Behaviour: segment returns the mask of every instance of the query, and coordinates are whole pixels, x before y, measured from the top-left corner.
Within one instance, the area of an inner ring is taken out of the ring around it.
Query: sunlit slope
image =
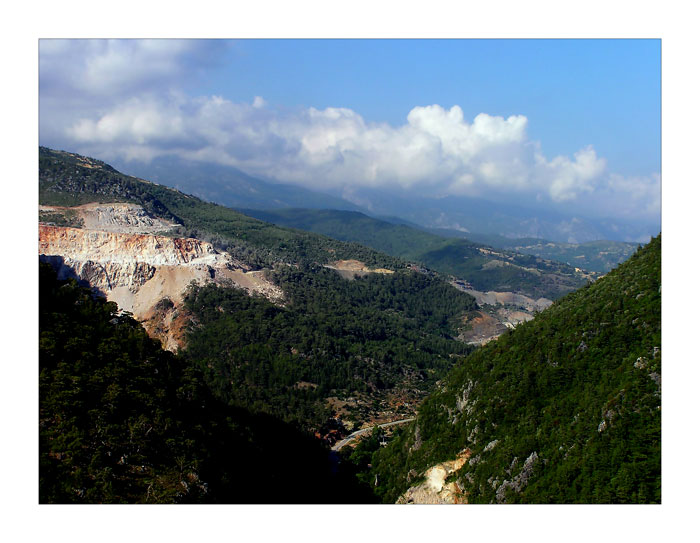
[[[243,210],[246,214],[273,223],[326,235],[339,240],[356,242],[391,255],[421,263],[431,269],[460,278],[470,283],[475,290],[515,291],[537,299],[541,297],[556,299],[581,286],[597,275],[584,272],[564,263],[512,251],[497,249],[462,238],[449,238],[437,235],[403,224],[396,224],[376,219],[358,212],[331,210],[297,209],[266,210]]]
[[[456,365],[440,387],[421,405],[417,421],[373,458],[379,485],[377,489],[385,501],[394,502],[408,487],[419,482],[421,473],[439,462],[455,459],[460,452],[470,458],[453,477],[470,503],[528,502],[533,503],[647,503],[660,501],[661,406],[661,240],[660,235],[624,263],[593,284],[563,298],[535,318],[468,356]]]
[[[39,155],[39,204],[61,206],[74,206],[95,202],[129,202],[141,205],[150,215],[180,224],[180,227],[169,231],[167,236],[190,237],[212,242],[218,248],[224,249],[233,256],[254,266],[269,266],[277,262],[299,263],[304,261],[324,263],[342,259],[359,259],[369,266],[393,269],[405,268],[405,264],[398,260],[357,244],[340,242],[320,235],[279,227],[244,215],[229,208],[207,202],[167,187],[122,174],[104,162],[75,154],[41,147]]]

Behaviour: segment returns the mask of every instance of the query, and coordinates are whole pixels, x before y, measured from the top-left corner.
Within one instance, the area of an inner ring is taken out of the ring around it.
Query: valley
[[[531,320],[462,359],[420,407],[416,420],[400,432],[401,436],[373,454],[371,474],[380,481],[378,491],[385,501],[433,502],[439,498],[441,483],[426,487],[422,480],[461,456],[469,460],[451,468],[451,496],[474,503],[660,503],[661,405],[661,239],[659,235],[622,265],[594,283],[558,301]]]
[[[692,431],[687,404],[693,380],[692,350],[675,343],[692,336],[691,290],[692,252],[678,233],[693,232],[689,193],[688,144],[662,113],[681,118],[691,91],[684,33],[666,33],[662,11],[604,3],[573,11],[529,4],[359,5],[235,4],[231,10],[196,4],[182,10],[143,2],[135,6],[110,6],[104,18],[85,6],[43,5],[29,19],[51,30],[8,49],[18,79],[31,85],[9,108],[22,127],[38,131],[38,143],[25,146],[13,129],[6,178],[12,235],[27,231],[20,220],[34,213],[38,303],[13,276],[9,317],[19,349],[7,358],[11,430],[29,431],[29,446],[11,447],[9,501],[30,515],[9,514],[26,540],[203,540],[225,537],[245,541],[335,539],[359,505],[396,505],[392,508],[363,508],[355,531],[371,539],[424,542],[436,538],[515,540],[660,540],[690,516],[675,508],[692,504],[692,487]],[[568,30],[624,21],[647,30],[591,40]],[[473,508],[477,505],[663,504],[653,508],[569,507],[553,516],[549,508]],[[197,27],[197,17],[242,38],[171,37],[180,23],[187,37]],[[157,38],[118,38],[137,22],[167,27]],[[193,505],[197,508],[107,508],[63,507],[100,504]],[[38,365],[24,359],[32,322],[37,322]],[[114,38],[96,38],[94,28],[123,20]],[[366,40],[348,36],[347,28],[381,28]],[[662,334],[662,252],[666,282],[666,335]],[[434,28],[439,36],[412,39],[413,28]],[[690,24],[694,18],[675,9],[666,18]],[[662,335],[673,372],[664,375]],[[509,21],[516,35],[492,38]],[[29,374],[29,391],[13,373]],[[37,181],[27,180],[27,168],[37,168]]]
[[[136,318],[165,348],[199,363],[224,399],[244,405],[263,402],[263,410],[317,430],[334,416],[343,431],[412,415],[432,383],[449,367],[451,357],[466,352],[469,347],[456,341],[461,318],[476,307],[472,298],[430,274],[411,270],[406,263],[356,245],[275,227],[151,183],[123,176],[108,166],[83,156],[45,151],[46,169],[40,172],[40,185],[45,186],[40,207],[39,258],[57,268],[59,280],[73,277]],[[264,376],[252,360],[241,365],[238,356],[247,357],[255,344],[276,361]],[[220,311],[211,316],[195,300],[206,291]],[[425,288],[444,297],[426,304],[420,291]],[[226,321],[225,344],[210,336]],[[300,406],[290,411],[281,398],[295,396]],[[238,376],[224,387],[221,375]],[[406,305],[410,297],[421,301],[416,308]],[[226,299],[240,300],[228,310]],[[307,325],[317,330],[308,337]],[[379,302],[380,312],[370,308]],[[251,328],[252,323],[268,331]]]
[[[646,271],[627,288],[607,287],[639,257],[604,276],[556,262],[457,239],[447,239],[355,215],[367,228],[362,235],[340,231],[334,237],[272,224],[148,181],[123,175],[106,164],[87,157],[40,148],[39,258],[54,270],[42,272],[59,306],[63,290],[83,301],[45,315],[57,327],[42,333],[42,409],[48,409],[49,401],[70,410],[54,392],[68,382],[82,383],[79,365],[58,373],[71,364],[57,338],[66,332],[59,320],[84,303],[107,320],[99,326],[116,327],[148,344],[157,359],[183,373],[183,383],[173,385],[184,394],[206,395],[208,403],[236,411],[224,422],[204,410],[198,428],[212,428],[206,439],[217,440],[215,428],[238,428],[236,420],[257,421],[260,417],[310,446],[318,456],[354,433],[357,438],[340,451],[338,471],[317,473],[334,492],[348,483],[359,502],[378,500],[406,503],[457,503],[514,500],[543,469],[533,458],[553,458],[549,442],[533,444],[508,425],[526,409],[524,426],[540,440],[529,417],[537,417],[539,426],[566,416],[544,403],[554,385],[566,388],[573,378],[588,384],[590,378],[566,368],[565,360],[591,347],[606,358],[606,345],[591,338],[609,331],[582,329],[578,349],[568,337],[542,351],[537,346],[557,330],[552,314],[564,322],[582,306],[598,312],[599,299],[571,302],[603,288],[614,307],[628,307],[612,295],[618,288],[636,299],[657,300]],[[172,471],[172,460],[142,460],[164,485],[158,501],[199,500],[232,501],[227,475],[206,451],[182,450],[194,465],[212,465],[211,470]],[[43,460],[52,470],[76,468],[71,459],[81,457],[57,437],[62,431],[50,413],[42,411],[46,438]],[[655,360],[660,351],[653,306],[644,305],[644,324],[652,334],[639,349],[637,332],[623,334],[631,352],[647,361],[651,374],[659,376],[661,367],[648,356],[653,342]],[[508,439],[516,440],[506,475],[497,462],[470,472],[482,455]],[[445,425],[443,410],[451,421],[469,416],[479,404],[495,411],[492,429],[466,418],[471,435]],[[261,446],[260,458],[270,458],[272,444],[260,438],[258,422],[249,422],[254,447]],[[204,483],[196,493],[171,492],[168,485],[206,481],[218,490],[209,494]],[[104,470],[114,469],[111,445],[92,440],[87,448],[104,451]],[[115,388],[99,395],[94,413],[113,410]],[[134,485],[126,501],[150,501],[152,486]],[[70,432],[99,432],[103,421],[89,416]],[[592,395],[591,405],[618,401],[619,387]],[[609,426],[628,411],[606,410],[596,425]],[[101,348],[81,351],[91,364],[106,364]],[[84,501],[85,494],[67,495],[53,486],[52,499]],[[645,407],[651,401],[643,381],[633,385]],[[517,361],[497,361],[506,344],[518,355]],[[498,477],[487,483],[498,492],[484,491],[483,470]],[[655,500],[648,480],[638,499]],[[533,408],[533,390],[540,390],[542,400]],[[132,372],[140,372],[137,347]],[[533,328],[541,331],[535,340],[526,333]],[[510,472],[525,458],[519,473]],[[107,500],[110,488],[100,487]],[[598,490],[611,500],[610,490]]]

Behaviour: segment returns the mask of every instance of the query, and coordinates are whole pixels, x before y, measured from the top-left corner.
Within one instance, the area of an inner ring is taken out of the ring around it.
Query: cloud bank
[[[254,96],[250,103],[236,103],[221,96],[191,96],[182,91],[181,78],[217,54],[208,42],[159,40],[127,42],[40,42],[41,142],[59,142],[61,146],[100,157],[147,161],[159,156],[175,154],[189,159],[233,165],[248,173],[324,191],[347,192],[360,188],[400,189],[430,196],[474,196],[551,206],[575,206],[592,214],[649,219],[660,215],[660,179],[656,173],[647,177],[625,177],[608,171],[604,160],[591,145],[568,156],[544,157],[539,144],[527,138],[528,119],[521,114],[505,118],[482,113],[468,121],[457,104],[448,109],[439,105],[415,106],[407,115],[404,125],[366,122],[359,113],[343,108],[284,110],[268,105],[262,96]]]

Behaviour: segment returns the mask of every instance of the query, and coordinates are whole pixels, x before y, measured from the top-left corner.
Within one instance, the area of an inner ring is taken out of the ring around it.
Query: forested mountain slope
[[[371,412],[390,409],[386,402],[393,397],[399,403],[393,409],[409,409],[419,393],[421,397],[451,368],[456,356],[469,352],[472,348],[454,339],[462,315],[475,308],[474,299],[438,279],[415,273],[399,273],[391,275],[371,275],[351,281],[342,278],[334,271],[322,268],[311,271],[280,268],[271,276],[289,298],[284,308],[261,298],[248,296],[239,289],[211,285],[191,288],[185,300],[185,307],[194,316],[183,355],[202,368],[207,381],[220,397],[237,405],[251,406],[305,426],[318,427],[329,414],[323,398],[351,398],[349,420],[360,422],[373,402],[377,402]]]
[[[278,227],[244,215],[226,207],[206,202],[173,189],[123,174],[101,161],[71,153],[39,147],[39,204],[51,206],[74,206],[97,202],[128,202],[141,205],[150,215],[181,225],[164,234],[173,237],[195,238],[207,241],[252,266],[265,267],[279,262],[296,263],[304,261],[326,263],[342,259],[358,259],[370,266],[394,269],[406,268],[405,262],[355,243],[344,243],[321,235]]]
[[[629,257],[639,247],[638,243],[604,240],[589,241],[581,243],[573,243],[557,242],[540,238],[508,238],[503,236],[483,234],[472,232],[466,233],[454,230],[444,229],[426,229],[440,236],[455,238],[465,238],[497,248],[536,256],[541,258],[554,260],[591,271],[602,273],[606,273]]]
[[[190,245],[204,238],[227,253],[213,255],[253,270],[280,293],[268,300],[251,295],[226,279],[226,269],[210,267],[195,277],[201,283],[188,291],[182,307],[173,295],[148,301],[155,317],[165,315],[155,324],[189,321],[182,355],[198,368],[219,399],[232,405],[277,416],[307,430],[318,430],[334,412],[346,422],[360,423],[410,413],[436,380],[443,377],[456,358],[472,349],[456,339],[467,315],[477,308],[473,297],[452,287],[433,273],[420,273],[408,268],[406,262],[362,246],[330,239],[324,236],[271,225],[165,187],[123,175],[107,165],[87,157],[41,148],[39,178],[41,204],[70,207],[97,202],[127,202],[141,206],[148,214],[179,225],[161,234],[165,236],[191,235]],[[158,270],[139,279],[139,293],[161,293],[165,290],[149,286],[166,275]],[[44,256],[65,263],[69,255],[63,244],[54,244],[56,254]],[[172,244],[150,234],[148,246],[156,251]],[[209,285],[200,276],[210,273],[219,286]],[[109,245],[109,251],[128,253],[134,250]],[[108,266],[101,251],[97,268]],[[96,239],[105,233],[90,232],[86,239]],[[127,234],[111,235],[117,241]]]
[[[411,487],[419,484],[426,469],[441,462],[469,459],[447,479],[469,503],[658,503],[661,499],[661,235],[598,281],[562,299],[536,317],[458,362],[443,383],[422,403],[417,420],[396,439],[375,454],[371,465],[379,483],[375,490],[387,501],[392,503]]]
[[[477,291],[513,291],[536,299],[541,297],[556,299],[578,288],[597,276],[564,263],[512,251],[497,249],[462,238],[448,238],[403,224],[396,224],[372,218],[359,212],[331,210],[299,209],[256,210],[244,209],[244,213],[268,222],[327,235],[339,240],[357,242],[390,255],[421,263],[427,267],[466,281]]]
[[[274,417],[227,405],[213,396],[197,368],[186,359],[162,350],[131,317],[120,315],[115,303],[106,302],[72,281],[58,281],[50,265],[40,264],[39,351],[39,502],[46,503],[339,503],[372,501],[372,496],[362,491],[354,482],[333,471],[321,443]]]

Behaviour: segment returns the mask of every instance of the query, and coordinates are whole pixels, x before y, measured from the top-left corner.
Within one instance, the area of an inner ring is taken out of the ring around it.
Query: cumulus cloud
[[[209,42],[162,40],[138,41],[42,40],[40,44],[41,130],[43,140],[60,141],[63,147],[105,158],[148,160],[158,156],[174,154],[191,159],[233,165],[254,175],[345,194],[364,188],[402,189],[435,196],[454,195],[500,197],[555,205],[582,204],[597,210],[618,201],[617,214],[659,213],[659,177],[627,178],[607,172],[606,161],[590,145],[569,156],[544,157],[538,143],[527,138],[528,119],[522,115],[503,117],[482,113],[467,121],[460,106],[427,105],[413,107],[400,127],[366,121],[355,111],[339,107],[285,111],[273,108],[259,95],[247,103],[235,103],[221,96],[187,96],[175,84],[187,70],[188,59],[197,66],[212,53]],[[601,196],[609,200],[601,208]]]
[[[215,63],[226,46],[225,42],[216,41],[159,39],[143,40],[83,40],[41,39],[39,45],[40,89],[44,97],[71,92],[79,95],[81,99],[114,97],[147,90],[161,90],[179,82],[184,75],[189,75],[205,66]]]

